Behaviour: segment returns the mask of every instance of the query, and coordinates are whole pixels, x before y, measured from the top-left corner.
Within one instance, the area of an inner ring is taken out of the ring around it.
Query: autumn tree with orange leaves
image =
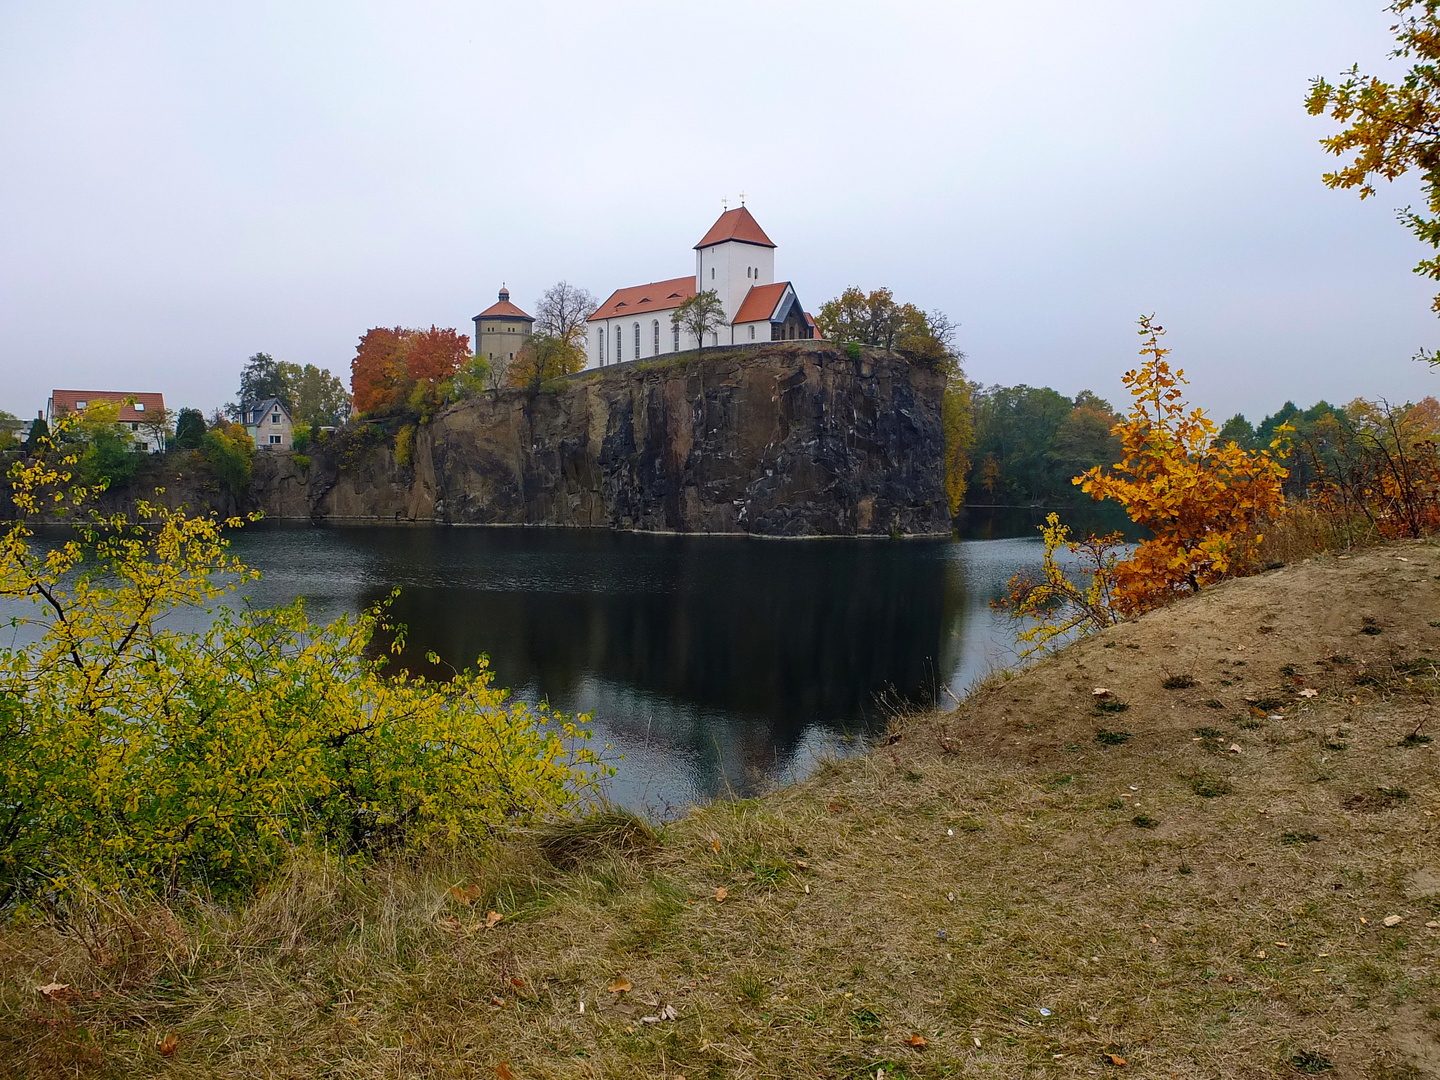
[[[1139,319],[1144,364],[1123,376],[1134,402],[1129,413],[1114,429],[1122,444],[1123,459],[1109,470],[1096,466],[1072,481],[1097,500],[1114,499],[1124,507],[1132,521],[1154,533],[1114,566],[1114,606],[1123,615],[1139,614],[1244,570],[1254,559],[1262,537],[1261,523],[1281,510],[1284,502],[1280,484],[1288,472],[1280,463],[1286,452],[1288,430],[1282,428],[1269,450],[1249,451],[1217,438],[1218,428],[1201,409],[1188,409],[1181,387],[1187,384],[1183,370],[1172,370],[1165,358],[1170,351],[1159,344],[1165,330],[1149,317]]]
[[[1124,507],[1131,520],[1153,534],[1122,558],[1121,534],[1075,541],[1053,513],[1042,528],[1045,551],[1042,573],[1022,572],[1011,578],[1005,599],[995,602],[1025,624],[1017,635],[1024,656],[1158,607],[1249,568],[1263,539],[1261,524],[1282,512],[1288,428],[1282,424],[1269,450],[1248,450],[1218,436],[1219,428],[1199,409],[1190,409],[1184,400],[1184,371],[1171,369],[1160,341],[1165,331],[1149,317],[1139,319],[1145,362],[1122,378],[1133,398],[1130,412],[1111,429],[1121,442],[1122,460],[1109,469],[1096,466],[1071,481],[1096,500],[1113,499]]]
[[[352,364],[352,394],[357,412],[368,414],[404,412],[428,418],[445,399],[446,385],[471,358],[468,335],[459,334],[453,329],[432,327],[427,330],[396,328],[373,328],[362,337]]]

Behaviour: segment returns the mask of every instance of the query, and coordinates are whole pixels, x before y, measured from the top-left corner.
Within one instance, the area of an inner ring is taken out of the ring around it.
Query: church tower
[[[747,209],[743,206],[724,212],[696,246],[696,291],[715,290],[724,308],[727,322],[733,321],[751,288],[774,283],[774,254],[776,245],[770,240]]]

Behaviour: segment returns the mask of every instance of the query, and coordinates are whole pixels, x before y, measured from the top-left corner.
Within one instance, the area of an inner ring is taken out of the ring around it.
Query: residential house
[[[246,409],[242,419],[243,424],[258,450],[281,450],[288,451],[293,448],[293,421],[290,411],[280,399],[272,397]]]
[[[155,453],[164,451],[169,436],[172,432],[162,393],[71,390],[53,390],[48,401],[45,415],[47,426],[52,428],[60,417],[70,413],[83,413],[90,404],[98,400],[119,404],[118,423],[129,431],[137,451]]]

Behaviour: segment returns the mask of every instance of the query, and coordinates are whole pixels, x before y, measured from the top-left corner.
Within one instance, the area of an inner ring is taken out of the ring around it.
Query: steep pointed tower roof
[[[724,212],[695,247],[697,250],[729,241],[733,241],[771,248],[777,247],[767,236],[747,209],[743,206]]]

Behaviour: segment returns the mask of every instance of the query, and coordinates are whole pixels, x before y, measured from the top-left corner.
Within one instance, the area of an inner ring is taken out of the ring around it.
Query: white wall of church
[[[674,328],[670,320],[674,309],[608,319],[590,323],[587,344],[587,369],[693,349],[695,345],[694,336],[680,332],[677,350]],[[636,338],[637,325],[639,329],[639,348],[637,357]],[[728,328],[723,328],[722,333],[728,335]],[[656,334],[658,322],[658,349]]]
[[[735,241],[730,241],[696,251],[697,284],[700,290],[715,289],[725,309],[727,323],[732,321],[751,286],[770,284],[774,282],[774,249]]]

